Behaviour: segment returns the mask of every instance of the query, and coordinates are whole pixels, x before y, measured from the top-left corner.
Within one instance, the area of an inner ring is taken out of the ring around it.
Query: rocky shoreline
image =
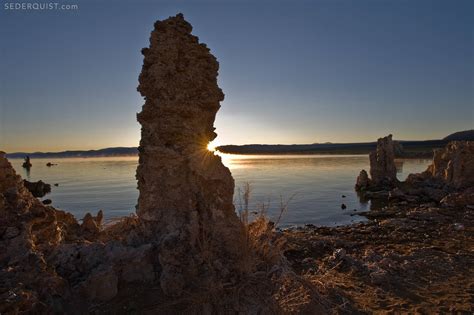
[[[470,207],[441,207],[431,204],[423,204],[416,206],[393,205],[383,210],[367,213],[368,222],[332,228],[308,226],[304,228],[282,231],[280,235],[286,240],[284,253],[295,271],[319,288],[328,300],[333,301],[334,308],[340,313],[375,312],[414,312],[428,313],[445,312],[468,313],[473,312],[474,298],[474,280],[471,276],[474,272],[474,209]]]
[[[366,216],[370,221],[336,228],[309,226],[303,228],[281,231],[280,235],[286,242],[284,252],[296,273],[316,285],[339,313],[407,312],[435,313],[439,312],[470,313],[474,310],[474,231],[474,142],[452,142],[444,149],[435,152],[433,162],[424,173],[410,175],[404,183],[396,179],[391,136],[379,139],[377,150],[370,154],[370,179],[364,170],[357,179],[356,188],[363,198],[384,202],[388,205],[379,210],[374,210],[357,214]]]

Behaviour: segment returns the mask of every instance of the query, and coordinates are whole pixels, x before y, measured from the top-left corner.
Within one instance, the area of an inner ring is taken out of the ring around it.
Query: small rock
[[[29,156],[26,156],[24,159],[24,164],[23,162],[22,167],[27,169],[28,171],[31,168],[32,164],[31,164]]]
[[[81,227],[86,231],[91,233],[94,234],[98,233],[100,230],[98,225],[94,217],[89,213],[87,213],[84,217],[82,221]]]
[[[46,199],[42,201],[43,204],[48,205],[52,203],[52,200],[50,199]]]
[[[341,204],[341,209],[345,209],[348,207],[344,204],[345,203]]]
[[[356,182],[355,189],[358,191],[366,190],[369,186],[370,184],[370,180],[366,171],[365,170],[361,170],[358,177]]]

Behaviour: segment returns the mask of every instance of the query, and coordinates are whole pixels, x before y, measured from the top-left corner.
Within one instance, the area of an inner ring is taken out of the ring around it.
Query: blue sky
[[[369,141],[392,132],[396,139],[431,139],[443,137],[450,132],[474,128],[474,1],[425,1],[391,0],[260,1],[61,1],[79,6],[77,10],[6,10],[3,1],[0,10],[1,59],[0,64],[0,151],[52,151],[70,149],[93,149],[114,146],[136,146],[141,135],[136,115],[144,101],[136,91],[138,77],[142,63],[141,48],[146,47],[154,21],[181,12],[194,28],[193,33],[209,46],[220,63],[219,83],[226,96],[216,120],[217,144],[346,142]]]

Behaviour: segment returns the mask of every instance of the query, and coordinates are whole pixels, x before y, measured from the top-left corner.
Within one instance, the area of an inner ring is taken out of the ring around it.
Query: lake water
[[[289,156],[256,156],[222,155],[224,163],[230,168],[236,183],[235,204],[239,208],[238,190],[246,183],[250,183],[252,191],[251,204],[253,208],[257,208],[263,204],[268,205],[270,217],[275,217],[279,212],[281,196],[285,201],[290,200],[288,209],[281,222],[281,226],[291,226],[309,224],[332,226],[347,224],[364,220],[365,218],[352,214],[370,209],[370,204],[360,202],[353,188],[357,176],[360,170],[369,168],[368,156],[339,156],[329,155]],[[32,159],[33,166],[28,174],[21,166],[22,159],[10,159],[13,166],[22,177],[31,181],[41,180],[52,185],[52,191],[42,199],[52,199],[54,207],[68,211],[80,219],[88,212],[96,213],[99,209],[103,210],[107,220],[134,213],[138,194],[135,174],[138,157],[110,157],[101,158]],[[398,178],[403,181],[408,174],[425,170],[430,161],[425,159],[397,160]],[[59,165],[47,167],[46,162],[53,162]],[[340,209],[343,203],[348,207],[344,210]],[[59,187],[53,186],[57,182]]]

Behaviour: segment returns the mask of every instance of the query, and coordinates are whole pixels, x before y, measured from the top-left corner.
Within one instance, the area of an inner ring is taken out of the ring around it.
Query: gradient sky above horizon
[[[441,138],[452,132],[474,128],[474,1],[392,1],[386,0],[264,1],[67,1],[80,7],[77,11],[13,11],[0,8],[1,59],[0,76],[0,151],[53,151],[139,145],[140,129],[136,116],[144,102],[136,90],[142,63],[141,48],[148,46],[148,40],[154,21],[182,12],[193,27],[193,33],[206,43],[220,63],[219,84],[226,96],[216,120],[217,144],[346,142],[369,141],[392,132],[395,139],[416,140]]]

